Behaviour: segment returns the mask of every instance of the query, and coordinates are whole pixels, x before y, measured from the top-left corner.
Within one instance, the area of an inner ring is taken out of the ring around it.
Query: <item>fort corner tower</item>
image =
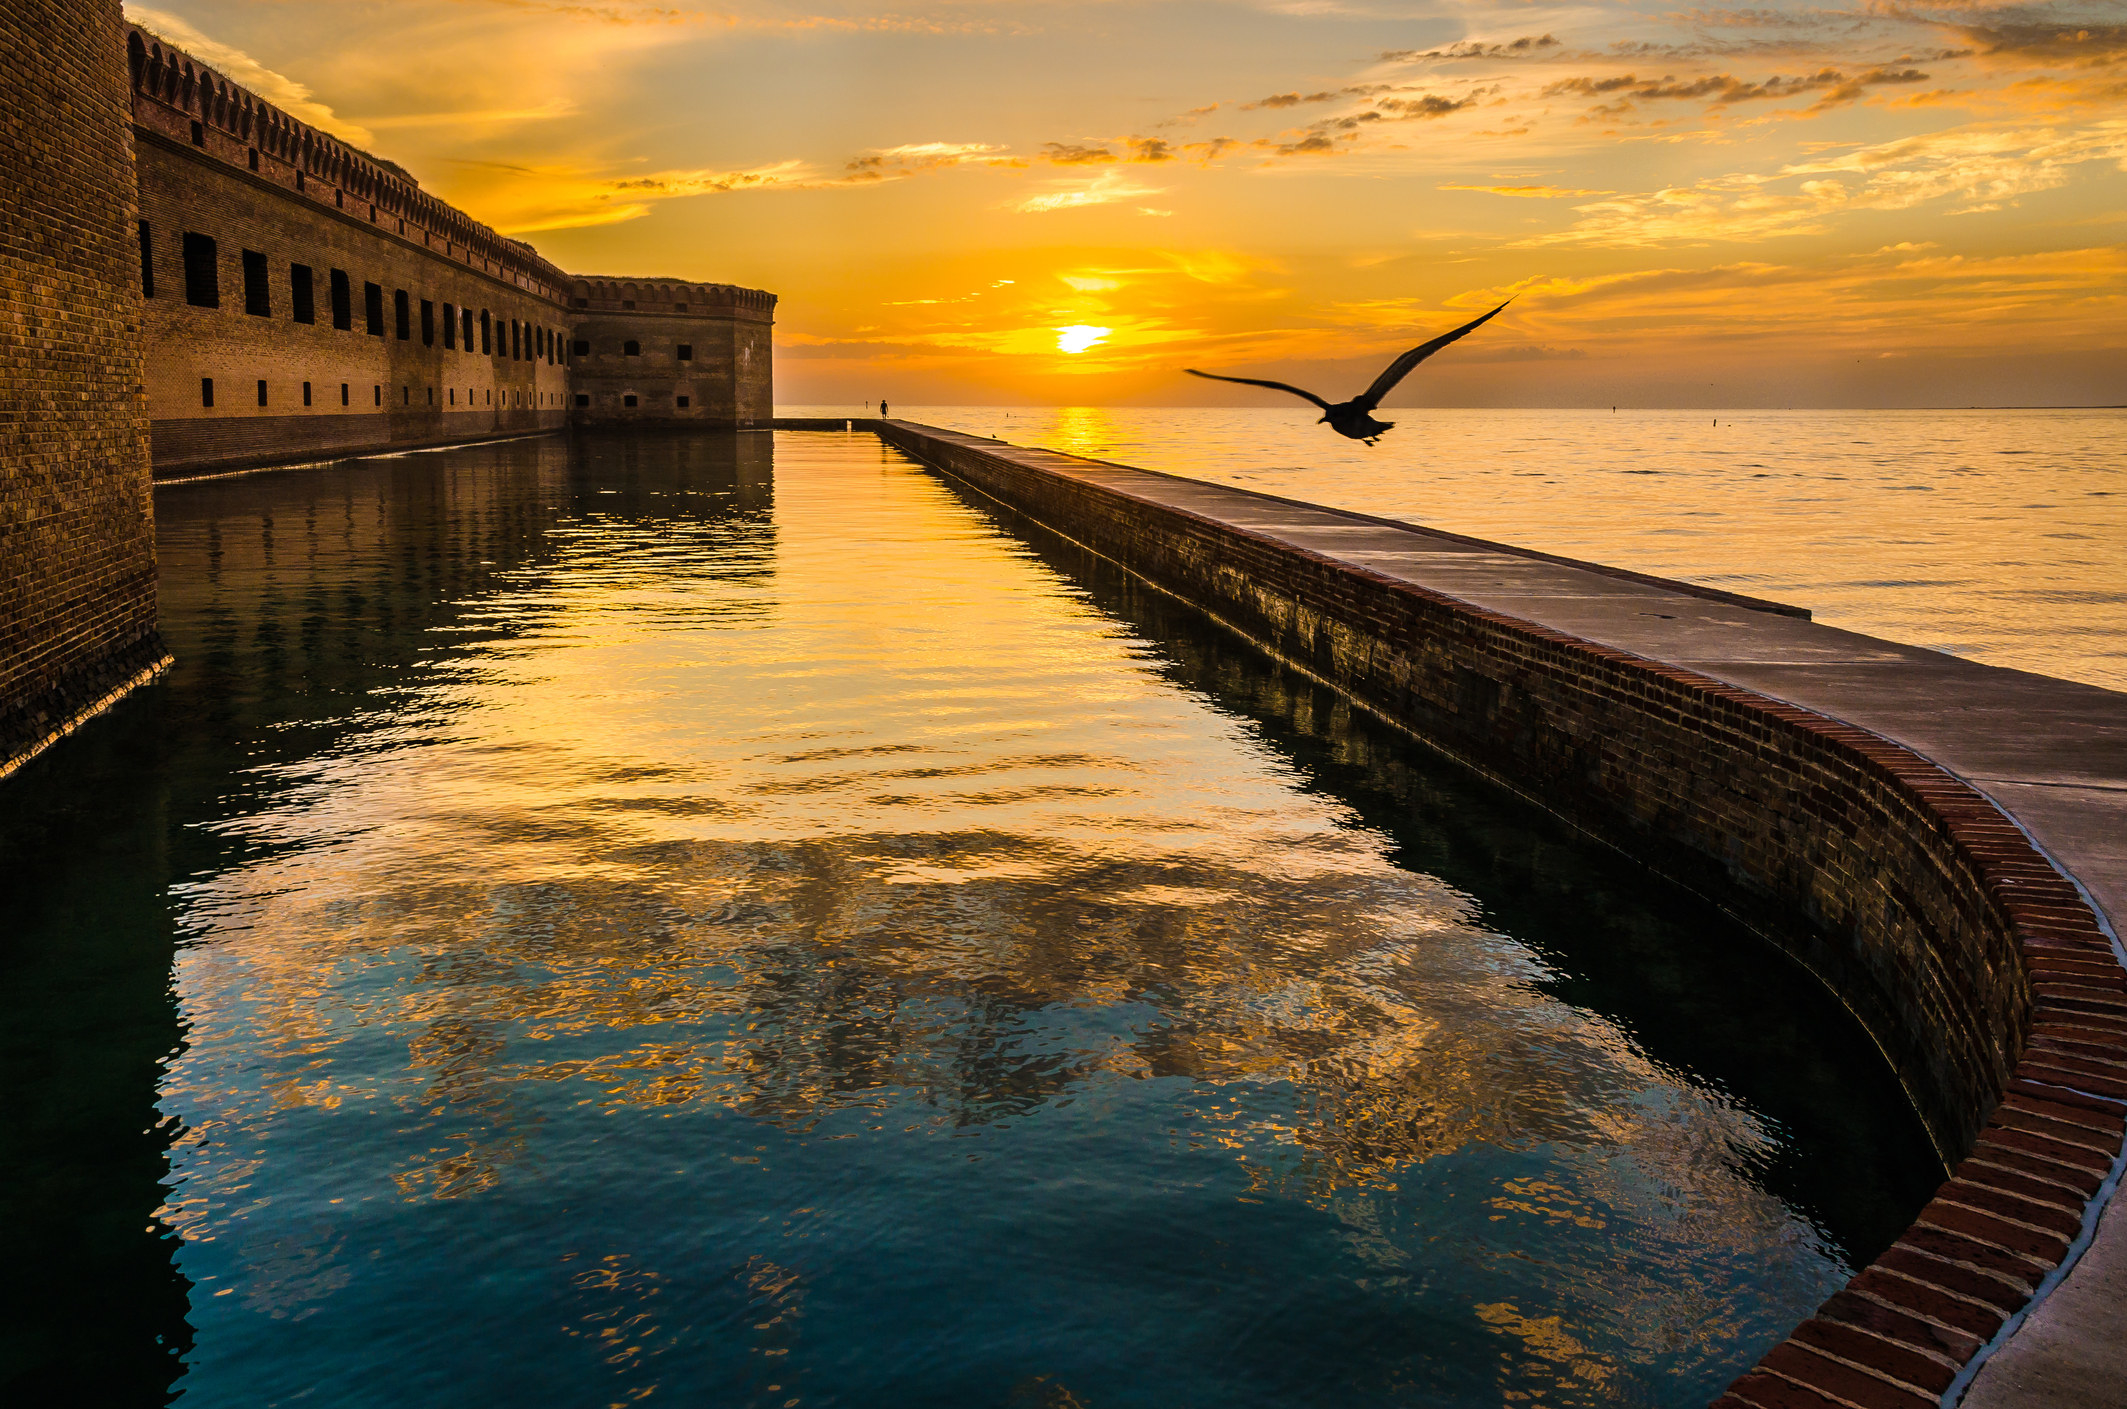
[[[581,423],[639,422],[741,426],[764,423],[773,415],[772,327],[776,296],[749,289],[666,280],[579,277],[570,288],[575,335],[569,361],[574,419]]]

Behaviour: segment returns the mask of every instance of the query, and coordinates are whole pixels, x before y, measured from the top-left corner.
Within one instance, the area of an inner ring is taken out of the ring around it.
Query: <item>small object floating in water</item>
[[[1278,381],[1227,376],[1184,368],[1190,375],[1284,391],[1310,401],[1325,412],[1317,423],[1328,423],[1337,433],[1372,445],[1395,424],[1378,421],[1371,414],[1383,398],[1414,368],[1433,353],[1463,337],[1497,315],[1508,303],[1503,303],[1483,316],[1401,354],[1379,375],[1365,393],[1348,401],[1334,405],[1306,390]]]

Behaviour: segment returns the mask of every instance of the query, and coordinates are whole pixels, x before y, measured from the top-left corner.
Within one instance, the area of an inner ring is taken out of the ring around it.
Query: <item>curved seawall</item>
[[[2127,977],[2101,911],[2127,895],[2117,838],[2127,819],[2127,695],[1986,667],[1805,622],[1789,609],[1266,496],[897,422],[858,422],[917,459],[1190,602],[1423,739],[1726,908],[1819,975],[1870,1032],[1910,1093],[1952,1175],[1903,1236],[1732,1388],[1723,1405],[1929,1405],[1960,1397],[1980,1364],[2086,1249],[2118,1170],[2127,1100]]]

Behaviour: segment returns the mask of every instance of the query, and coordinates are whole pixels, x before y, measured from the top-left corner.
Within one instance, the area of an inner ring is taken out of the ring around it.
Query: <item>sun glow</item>
[[[1081,353],[1105,341],[1111,332],[1111,328],[1088,325],[1071,325],[1057,329],[1056,345],[1059,351],[1068,354]]]
[[[1062,0],[992,29],[984,7],[920,0],[897,7],[586,3],[420,5],[394,0],[391,62],[343,41],[338,7],[267,0],[130,0],[133,14],[282,109],[366,147],[350,116],[432,192],[570,269],[654,261],[662,271],[779,292],[775,387],[790,402],[1255,404],[1255,393],[1185,376],[1191,364],[1335,387],[1514,294],[1508,314],[1426,364],[1400,396],[1456,405],[1950,405],[2116,401],[2126,362],[2127,123],[2117,115],[2127,27],[2094,21],[2120,0],[1702,8],[1639,0],[1575,9],[1478,0],[1448,6],[1465,38],[1387,51],[1348,38],[1358,7],[1311,0],[1237,6],[1219,46],[1200,46],[1183,8]],[[861,87],[820,91],[795,36],[831,34],[852,63],[892,65],[920,96],[882,103]],[[700,110],[691,86],[704,65],[757,75]],[[509,82],[528,67],[544,75],[533,100]],[[1104,333],[1043,320],[1116,318]],[[512,26],[529,7],[553,22]],[[970,54],[990,77],[965,83]]]

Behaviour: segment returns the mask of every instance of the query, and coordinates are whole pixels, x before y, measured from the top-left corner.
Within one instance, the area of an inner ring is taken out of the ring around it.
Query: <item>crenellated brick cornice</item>
[[[589,312],[691,316],[724,316],[746,321],[770,322],[778,300],[776,294],[731,285],[696,283],[682,280],[609,276],[579,276],[570,281],[571,307]]]
[[[426,248],[431,254],[461,264],[564,306],[573,279],[526,243],[510,239],[428,193],[405,171],[293,117],[147,29],[128,23],[126,43],[135,129],[194,149],[209,158],[280,187],[287,192]]]

